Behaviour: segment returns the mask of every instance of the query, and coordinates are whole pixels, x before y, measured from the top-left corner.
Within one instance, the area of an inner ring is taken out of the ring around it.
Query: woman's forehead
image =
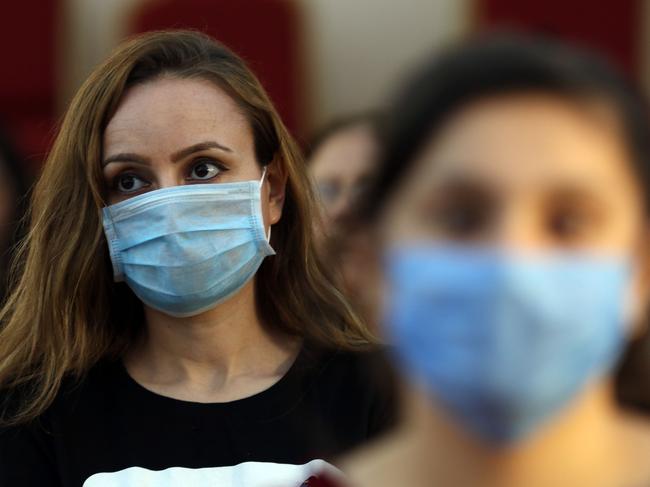
[[[600,183],[618,183],[623,186],[636,185],[629,152],[616,117],[597,106],[591,107],[578,106],[557,98],[534,95],[496,98],[475,103],[461,110],[429,141],[416,164],[418,175],[412,182],[423,181],[423,177],[435,178],[464,176],[502,184],[547,184],[568,182],[574,185]]]
[[[162,78],[132,87],[125,94],[116,112],[107,125],[104,135],[104,143],[105,151],[137,151],[137,146],[170,145],[169,150],[190,145],[196,141],[216,139],[235,150],[242,150],[252,143],[252,132],[248,122],[233,99],[215,84],[207,80],[195,79]]]

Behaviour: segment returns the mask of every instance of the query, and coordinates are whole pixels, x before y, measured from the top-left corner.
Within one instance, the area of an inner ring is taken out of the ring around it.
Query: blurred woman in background
[[[4,428],[0,433],[0,484],[49,486],[244,485],[250,487],[288,482],[299,486],[321,462],[376,435],[391,421],[391,397],[371,377],[372,339],[331,280],[315,250],[312,225],[313,200],[308,177],[294,143],[260,84],[241,59],[223,46],[196,32],[154,32],[124,43],[92,73],[73,100],[32,197],[30,229],[20,255],[21,277],[1,314],[0,365]]]
[[[352,486],[550,486],[567,485],[620,487],[650,485],[650,421],[636,413],[628,397],[616,392],[615,369],[630,342],[643,335],[650,282],[650,130],[644,101],[610,68],[592,56],[554,43],[523,38],[487,37],[452,50],[421,69],[396,100],[387,118],[386,145],[378,170],[379,175],[363,203],[365,217],[371,222],[385,277],[384,330],[395,346],[397,364],[409,384],[401,428],[392,436],[353,458],[347,466]],[[635,388],[647,388],[647,375]]]
[[[354,209],[354,204],[372,177],[378,142],[376,137],[375,126],[379,119],[379,114],[369,113],[349,116],[334,120],[323,128],[311,141],[307,154],[307,162],[310,173],[317,187],[323,211],[323,226],[322,233],[327,236],[340,237],[339,233],[346,228],[346,223]]]
[[[372,330],[376,330],[377,314],[374,305],[377,300],[375,286],[367,286],[369,275],[375,268],[367,253],[356,251],[365,247],[367,243],[362,241],[367,235],[361,232],[356,232],[353,239],[349,231],[350,218],[354,213],[355,203],[373,177],[378,143],[376,132],[376,126],[380,119],[380,114],[371,112],[339,118],[333,121],[322,129],[312,140],[307,153],[307,164],[317,189],[321,216],[314,222],[318,247],[325,261],[334,269],[340,269],[345,294]]]

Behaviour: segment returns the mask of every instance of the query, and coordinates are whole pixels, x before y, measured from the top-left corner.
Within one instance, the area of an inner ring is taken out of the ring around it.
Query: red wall
[[[639,72],[642,25],[642,0],[476,0],[479,27],[483,29],[504,26],[513,26],[555,36],[595,48],[603,53],[630,74],[635,75]]]
[[[57,87],[56,79],[58,60],[56,56],[57,50],[57,32],[61,2],[57,0],[21,0],[3,2],[0,18],[0,58],[2,65],[0,80],[0,123],[15,143],[18,149],[33,165],[37,166],[48,148],[52,137],[52,129],[55,118]]]

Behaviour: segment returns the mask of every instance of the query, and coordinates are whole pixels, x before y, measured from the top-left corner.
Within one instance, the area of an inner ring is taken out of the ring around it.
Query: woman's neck
[[[563,410],[553,417],[529,437],[507,447],[500,447],[481,444],[467,437],[464,432],[454,431],[450,427],[436,426],[435,430],[443,432],[442,444],[446,446],[438,451],[466,459],[468,465],[473,465],[466,472],[472,472],[484,485],[513,487],[521,485],[534,486],[579,485],[599,486],[626,485],[619,482],[632,472],[626,471],[630,461],[629,439],[624,432],[623,415],[615,403],[610,384],[602,382],[591,386]],[[431,426],[441,423],[439,418],[430,417]]]
[[[142,339],[125,358],[125,364],[130,374],[136,381],[155,392],[180,399],[198,402],[220,402],[238,399],[259,392],[279,380],[293,363],[299,347],[298,342],[266,326],[257,314],[253,279],[240,292],[216,307],[198,315],[184,318],[175,318],[150,308],[145,308],[146,332]]]
[[[387,485],[399,479],[393,477],[388,483],[383,480],[396,471],[408,472],[408,479],[401,478],[401,484],[416,487],[435,485],[479,485],[483,487],[511,487],[524,485],[534,487],[565,485],[611,486],[644,485],[637,482],[641,479],[647,483],[650,477],[642,457],[650,454],[650,430],[647,425],[632,424],[615,403],[608,385],[600,384],[590,388],[570,406],[530,438],[506,448],[480,443],[432,408],[430,402],[418,393],[410,391],[405,401],[404,424],[393,437],[350,464],[351,471],[359,472],[355,486]],[[371,458],[378,458],[377,451],[383,456],[382,462],[375,462]],[[379,463],[390,466],[382,468]]]

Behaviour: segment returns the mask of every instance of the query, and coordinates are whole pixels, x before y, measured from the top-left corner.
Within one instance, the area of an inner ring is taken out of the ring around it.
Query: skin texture
[[[471,104],[457,112],[425,147],[389,201],[378,225],[376,237],[382,248],[414,241],[502,248],[513,253],[531,253],[557,250],[629,256],[635,267],[630,290],[631,322],[641,321],[642,303],[647,302],[648,226],[642,203],[642,190],[632,170],[618,123],[608,107],[599,102],[572,103],[547,95],[532,93],[491,98]],[[646,459],[650,451],[650,428],[647,422],[624,412],[613,399],[611,377],[602,378],[580,392],[573,402],[522,443],[498,450],[473,437],[413,385],[406,386],[403,426],[391,437],[352,458],[347,466],[355,486],[410,485],[546,486],[555,485],[627,486],[647,485],[650,475]],[[630,322],[629,336],[635,332]]]
[[[108,191],[108,201],[112,204],[145,192],[185,184],[199,184],[259,180],[263,171],[255,158],[252,131],[244,116],[230,97],[209,81],[163,77],[131,88],[125,95],[104,133],[103,171]],[[268,388],[283,376],[295,359],[299,344],[267,327],[255,307],[254,282],[253,278],[236,294],[215,308],[190,318],[175,318],[145,306],[146,333],[142,342],[135,345],[125,360],[128,372],[141,385],[161,395],[194,402],[226,402],[249,396]],[[261,193],[263,216],[267,229],[281,218],[285,192],[286,177],[272,164],[268,167]],[[197,143],[215,147],[197,147]]]

